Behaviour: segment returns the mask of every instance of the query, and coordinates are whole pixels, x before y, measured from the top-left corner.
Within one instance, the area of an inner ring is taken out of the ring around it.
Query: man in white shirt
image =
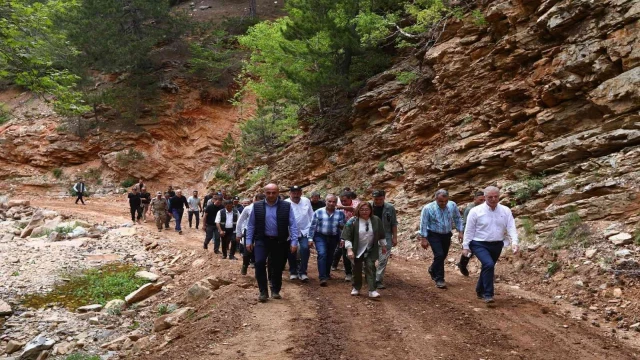
[[[290,276],[290,280],[301,279],[304,283],[309,281],[307,274],[308,263],[310,255],[310,249],[313,245],[313,239],[309,239],[308,235],[314,213],[310,200],[302,195],[302,188],[298,186],[291,186],[289,192],[290,198],[285,200],[291,204],[299,231],[298,240],[299,245],[298,250],[300,258],[300,262],[298,264],[298,254],[289,252],[288,257]]]
[[[233,200],[225,200],[224,203],[225,208],[217,212],[215,222],[222,240],[222,247],[223,259],[227,259],[227,254],[229,249],[229,259],[234,260],[238,259],[234,256],[236,249],[236,243],[235,238],[236,228],[239,216],[238,212],[233,206]]]
[[[245,246],[246,240],[246,231],[247,225],[253,209],[253,202],[245,206],[238,220],[236,227],[236,242],[243,244],[243,250],[242,254],[243,262],[241,272],[242,275],[246,275],[249,266],[254,267],[255,259],[254,252],[247,251]],[[260,201],[265,199],[265,194],[257,194],[254,198],[254,202]]]
[[[504,238],[507,234],[513,244],[512,249],[515,254],[519,251],[518,238],[514,218],[509,208],[499,204],[500,191],[497,187],[489,186],[484,191],[486,202],[474,207],[469,213],[464,233],[463,248],[463,256],[470,256],[472,251],[482,264],[482,270],[476,286],[476,291],[478,298],[482,299],[487,303],[494,303],[494,269],[503,247],[509,245],[509,240]]]
[[[198,191],[194,190],[192,196],[187,199],[189,207],[188,212],[188,217],[189,227],[192,228],[192,219],[195,215],[196,225],[195,229],[199,229],[199,223],[200,219],[199,215],[202,210],[202,205],[200,199],[198,196]]]

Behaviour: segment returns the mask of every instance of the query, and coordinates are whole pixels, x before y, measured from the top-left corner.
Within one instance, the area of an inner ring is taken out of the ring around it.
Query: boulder
[[[27,207],[30,206],[30,201],[28,200],[21,200],[18,199],[14,200],[9,200],[6,205],[8,209],[13,208],[11,207],[23,206]]]
[[[20,235],[21,238],[26,238],[26,237],[30,236],[34,229],[35,229],[44,225],[44,217],[41,211],[37,210],[33,215],[27,226],[23,229]]]
[[[103,309],[104,311],[108,311],[114,309],[116,309],[121,310],[125,308],[126,304],[125,300],[119,299],[114,299],[109,301],[108,301],[105,305]]]
[[[42,335],[39,335],[28,343],[27,343],[23,351],[18,358],[20,360],[25,360],[36,359],[41,352],[45,350],[51,349],[55,343],[55,340],[49,339]]]
[[[216,290],[217,290],[222,286],[231,284],[231,281],[214,276],[215,277],[210,277],[206,279],[207,281],[211,286],[211,290],[215,291]]]
[[[98,312],[104,307],[100,304],[91,304],[93,305],[88,305],[77,308],[77,311],[81,313],[90,312]]]
[[[194,309],[190,307],[186,307],[177,310],[172,313],[164,315],[158,318],[154,322],[154,331],[159,332],[170,328],[179,324],[183,320],[187,318],[188,316],[194,312]]]
[[[585,251],[585,254],[586,258],[591,259],[594,257],[597,252],[597,249],[589,249]]]
[[[616,257],[625,257],[631,255],[631,251],[627,249],[620,249],[622,250],[618,250],[614,253]]]
[[[87,234],[87,230],[85,228],[78,226],[73,229],[73,231],[68,235],[72,238],[74,238],[84,236]]]
[[[148,281],[153,282],[157,281],[160,277],[159,275],[146,271],[137,271],[135,275],[136,277],[148,280]]]
[[[607,108],[615,114],[620,114],[636,110],[640,108],[640,67],[636,67],[604,82],[595,89],[589,93],[592,102]]]
[[[63,239],[63,235],[55,231],[52,231],[49,235],[47,239],[49,241],[53,242],[60,241]]]
[[[4,301],[0,299],[0,316],[8,316],[12,314],[13,312],[11,306]]]
[[[125,300],[128,305],[141,301],[159,292],[162,288],[165,283],[161,282],[159,283],[152,283],[146,284],[142,286],[137,290],[126,296]]]
[[[209,283],[205,281],[201,281],[192,285],[187,292],[185,296],[186,302],[190,303],[199,301],[207,298],[212,295],[212,290],[208,287],[210,287]]]
[[[631,234],[627,233],[620,233],[610,237],[609,239],[611,243],[617,246],[621,246],[631,244],[633,241],[633,237]]]
[[[7,354],[11,354],[21,349],[25,344],[14,340],[10,340],[7,344],[5,350],[5,351]]]

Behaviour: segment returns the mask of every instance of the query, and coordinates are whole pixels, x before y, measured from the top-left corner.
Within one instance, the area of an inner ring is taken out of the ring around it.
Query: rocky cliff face
[[[547,0],[484,1],[483,9],[488,25],[481,27],[462,21],[448,23],[436,46],[424,50],[416,57],[400,62],[392,69],[371,79],[356,100],[346,131],[301,136],[282,152],[267,159],[271,177],[284,185],[297,184],[327,191],[350,185],[366,197],[365,190],[384,188],[403,213],[415,214],[437,188],[447,188],[460,204],[469,201],[474,190],[493,184],[509,190],[503,203],[512,206],[515,215],[528,215],[535,221],[538,232],[551,230],[563,214],[575,210],[585,220],[626,218],[630,224],[639,221],[640,135],[640,2],[629,0]],[[419,78],[408,85],[396,80],[396,73],[415,72]]]
[[[233,107],[222,102],[212,102],[202,98],[202,91],[195,89],[184,79],[174,79],[174,90],[163,95],[162,104],[157,110],[156,118],[132,124],[108,116],[108,112],[100,116],[101,124],[84,129],[82,136],[70,129],[77,121],[63,122],[47,104],[29,94],[6,91],[0,94],[0,100],[11,108],[14,119],[0,127],[0,179],[6,180],[0,190],[8,191],[15,184],[19,190],[23,185],[58,189],[57,185],[67,187],[77,176],[92,177],[86,173],[88,169],[97,169],[92,174],[100,173],[101,187],[110,188],[116,187],[122,179],[130,177],[146,179],[150,182],[165,185],[194,186],[204,181],[207,170],[219,160],[221,142],[228,133],[234,133],[238,115]],[[51,171],[56,168],[62,169],[63,173],[59,180],[54,177]],[[79,119],[80,122],[91,123],[91,119]],[[92,184],[92,191],[96,190],[96,184]]]

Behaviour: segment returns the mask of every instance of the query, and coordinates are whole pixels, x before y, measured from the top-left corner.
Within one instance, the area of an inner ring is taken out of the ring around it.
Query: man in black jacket
[[[217,215],[219,211],[224,211],[224,208],[221,204],[220,200],[219,195],[213,195],[209,204],[205,208],[203,220],[203,229],[205,233],[204,249],[207,250],[209,242],[213,239],[214,241],[214,253],[219,255],[220,239],[220,235],[217,228],[215,223]]]
[[[235,233],[239,215],[238,211],[234,207],[233,200],[225,200],[224,202],[225,208],[217,213],[215,222],[222,240],[222,245],[223,259],[227,259],[227,252],[229,249],[229,260],[236,260],[235,254],[236,248]]]
[[[289,250],[293,253],[297,252],[298,242],[298,232],[296,220],[290,203],[280,200],[279,195],[279,187],[275,184],[268,184],[264,189],[266,199],[253,204],[253,208],[247,225],[246,250],[255,252],[255,272],[260,292],[258,300],[265,303],[268,299],[268,283],[266,267],[268,258],[271,278],[271,298],[276,299],[281,299],[280,291],[282,284],[282,272]],[[294,235],[289,243],[290,234]]]
[[[141,198],[137,186],[132,187],[132,192],[128,193],[128,196],[132,221],[135,225],[136,221],[140,225],[140,220],[142,216],[141,209]],[[137,213],[137,218],[136,216]]]
[[[169,210],[173,215],[175,222],[175,230],[180,234],[182,234],[181,226],[181,222],[184,211],[184,207],[188,209],[188,205],[187,198],[182,195],[182,191],[179,189],[175,191],[175,196],[171,197],[169,201]]]

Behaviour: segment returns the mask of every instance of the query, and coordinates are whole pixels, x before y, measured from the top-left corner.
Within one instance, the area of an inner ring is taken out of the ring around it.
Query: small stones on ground
[[[631,244],[633,241],[633,237],[631,234],[627,233],[620,233],[610,237],[609,240],[613,245],[617,246],[621,246]]]

